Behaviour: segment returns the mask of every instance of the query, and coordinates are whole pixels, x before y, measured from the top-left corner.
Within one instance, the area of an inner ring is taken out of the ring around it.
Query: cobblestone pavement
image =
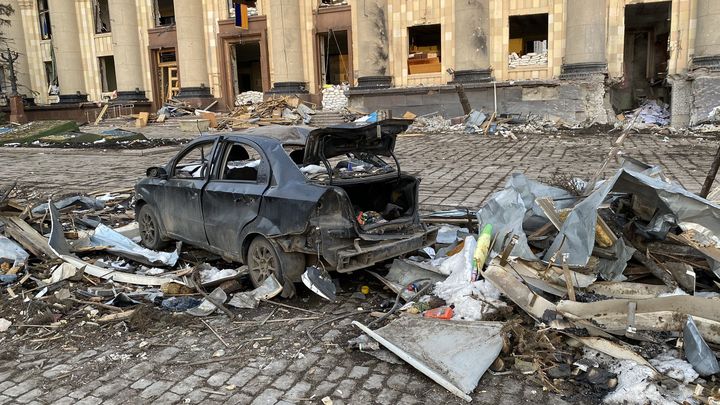
[[[371,319],[366,313],[325,325],[319,324],[329,317],[371,307],[369,302],[352,299],[347,292],[336,305],[304,295],[287,303],[325,314],[319,319],[283,322],[275,320],[316,315],[262,304],[258,310],[242,310],[243,320],[267,321],[264,325],[233,323],[219,316],[206,320],[228,344],[227,348],[201,321],[183,316],[147,316],[147,320],[103,325],[86,322],[69,331],[33,330],[20,340],[0,335],[0,403],[114,404],[119,403],[199,403],[262,404],[319,403],[319,399],[328,394],[336,404],[364,404],[463,403],[409,366],[381,361],[369,354],[346,350],[347,339],[360,334],[350,323],[352,318],[368,323]],[[461,135],[402,136],[398,141],[397,153],[404,170],[422,175],[421,198],[426,207],[457,205],[477,207],[489,193],[502,185],[510,173],[523,172],[532,178],[547,178],[560,174],[587,177],[597,171],[614,137],[600,136],[583,137],[534,135],[518,142]],[[36,187],[43,192],[91,191],[126,188],[143,175],[146,167],[167,161],[175,150],[117,152],[28,150],[0,149],[0,183],[17,179],[22,186]],[[669,176],[693,191],[698,190],[718,144],[716,140],[691,137],[667,139],[640,134],[629,139],[625,153],[652,164],[661,164]],[[578,400],[544,392],[531,376],[498,376],[486,373],[473,395],[474,403],[489,404],[595,402],[592,394]],[[4,298],[2,307],[28,311],[29,303]],[[237,359],[227,362],[201,362],[213,359],[212,354],[220,349]],[[319,325],[313,334],[318,341],[309,340],[307,332]],[[608,174],[617,166],[613,162]]]
[[[501,187],[512,173],[521,172],[532,178],[548,179],[558,174],[589,178],[599,169],[604,158],[610,150],[616,136],[582,135],[530,135],[518,141],[479,137],[475,135],[409,135],[398,138],[396,150],[403,170],[421,176],[420,203],[425,208],[444,206],[462,206],[477,208],[491,192]],[[104,187],[109,189],[131,187],[137,179],[143,176],[147,167],[165,164],[178,148],[166,147],[159,150],[132,151],[72,150],[13,149],[0,149],[1,172],[0,182],[18,180],[21,185],[27,185],[44,192],[89,191]],[[668,176],[692,191],[699,191],[718,145],[717,139],[709,137],[666,137],[644,134],[631,136],[626,142],[624,151],[627,155],[652,164],[662,165]],[[610,176],[619,165],[613,160],[603,174]]]

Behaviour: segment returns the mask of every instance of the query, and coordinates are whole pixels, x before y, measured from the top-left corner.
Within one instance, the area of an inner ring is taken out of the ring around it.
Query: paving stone
[[[236,393],[228,399],[225,403],[226,404],[231,405],[250,404],[253,399],[252,397],[243,393]]]
[[[276,359],[273,360],[260,370],[262,374],[269,375],[277,375],[282,372],[287,368],[289,362],[284,359]]]
[[[134,389],[138,389],[140,390],[144,389],[154,383],[153,382],[153,381],[146,379],[140,379],[131,385],[130,387]]]
[[[285,397],[290,399],[297,398],[303,398],[308,393],[312,386],[309,382],[304,381],[300,381],[287,391]]]
[[[181,397],[173,392],[168,391],[153,401],[153,405],[170,405],[175,404],[179,402]]]
[[[242,387],[249,381],[257,375],[260,371],[259,369],[250,367],[245,367],[239,371],[227,381],[227,383],[235,385],[240,388]]]
[[[43,391],[39,388],[35,388],[25,393],[20,396],[14,400],[20,403],[25,404],[30,402],[34,400],[43,395]]]
[[[6,389],[3,392],[4,395],[13,397],[17,397],[35,388],[38,384],[37,380],[25,380]]]
[[[283,394],[283,392],[279,390],[272,388],[268,388],[253,400],[252,405],[274,405]]]
[[[322,397],[331,394],[337,384],[333,382],[327,381],[322,381],[317,387],[312,390],[312,392],[315,396]]]
[[[398,392],[387,388],[383,388],[376,398],[376,403],[384,405],[391,405],[395,404],[396,399],[398,395]]]
[[[195,390],[183,396],[183,398],[182,402],[185,403],[197,404],[198,403],[205,403],[206,398],[209,395],[199,390]]]
[[[157,381],[152,384],[143,390],[139,395],[144,398],[148,399],[158,397],[171,387],[173,384],[172,382],[164,381]]]
[[[335,394],[342,398],[346,399],[351,397],[353,391],[357,383],[356,381],[349,379],[345,379],[340,382],[335,389]]]
[[[266,386],[270,384],[273,379],[272,377],[260,374],[255,377],[251,380],[241,389],[245,392],[251,395],[256,395],[265,389]]]
[[[377,374],[373,374],[366,380],[363,386],[365,389],[372,390],[380,389],[383,385],[383,383],[385,380],[385,376]]]
[[[277,378],[272,384],[272,386],[281,390],[286,390],[291,387],[298,377],[296,374],[286,373]]]
[[[335,381],[341,378],[346,373],[347,369],[343,367],[336,367],[326,376],[326,380],[331,381]]]
[[[76,402],[76,405],[97,405],[103,402],[102,399],[92,396],[88,396]]]
[[[226,372],[220,372],[215,374],[208,378],[207,383],[209,385],[213,387],[219,387],[223,385],[231,376],[232,375]]]
[[[116,395],[130,384],[130,381],[122,379],[116,379],[111,382],[107,382],[102,385],[93,391],[92,395],[100,397],[108,397],[114,395]]]
[[[351,370],[348,376],[350,378],[354,379],[358,379],[367,375],[369,371],[369,367],[359,366],[354,366]]]
[[[76,403],[77,401],[77,399],[69,397],[64,397],[54,402],[53,405],[71,405]]]

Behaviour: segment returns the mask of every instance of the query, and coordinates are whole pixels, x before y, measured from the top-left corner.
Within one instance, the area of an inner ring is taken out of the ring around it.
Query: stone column
[[[86,91],[78,25],[77,20],[78,13],[75,6],[75,0],[49,0],[48,4],[51,22],[52,34],[52,45],[55,56],[56,66],[60,90],[60,103],[73,103],[86,102],[88,98]]]
[[[567,0],[566,16],[565,47],[564,61],[561,72],[560,79],[574,79],[586,77],[595,74],[603,74],[607,71],[606,48],[606,23],[608,11],[606,5],[606,0]]]
[[[301,26],[300,14],[301,15],[300,0],[273,0],[265,3],[268,7],[267,14],[270,27],[270,36],[272,40],[272,63],[273,73],[272,77],[273,87],[268,93],[284,94],[307,93],[303,64],[303,50],[301,38],[306,29]]]
[[[364,0],[353,3],[351,11],[356,17],[357,25],[352,29],[353,41],[358,44],[356,57],[358,61],[357,88],[387,88],[392,86],[389,64],[389,55],[387,0]]]
[[[487,82],[493,80],[489,59],[489,8],[490,0],[454,0],[455,29],[455,62],[454,83],[468,83]]]
[[[177,48],[180,82],[181,87],[177,98],[182,99],[192,104],[202,104],[212,97],[207,65],[206,48],[204,33],[204,18],[205,13],[201,1],[195,0],[174,0],[174,6],[177,36]]]
[[[137,16],[136,0],[112,0],[108,2],[111,25],[113,48],[117,87],[117,102],[136,101],[147,101],[143,87],[143,74],[139,35],[139,26]]]
[[[692,68],[707,68],[713,71],[720,71],[720,30],[718,24],[720,21],[720,1],[716,0],[697,0],[696,32],[695,41],[695,48],[693,58]]]
[[[15,63],[14,69],[17,79],[18,93],[33,99],[32,93],[29,68],[28,57],[26,50],[25,35],[25,31],[22,24],[21,9],[18,0],[12,0],[10,3],[15,12],[9,17],[10,25],[5,28],[5,35],[8,39],[8,45],[11,50],[19,53],[19,57]],[[6,52],[6,49],[1,49],[2,52]]]

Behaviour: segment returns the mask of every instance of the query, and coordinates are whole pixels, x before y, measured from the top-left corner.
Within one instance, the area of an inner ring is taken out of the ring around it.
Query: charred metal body
[[[275,263],[274,270],[287,288],[297,281],[307,265],[319,263],[329,270],[351,272],[434,243],[436,230],[420,223],[418,208],[419,179],[396,170],[360,178],[334,179],[330,170],[327,181],[320,182],[309,179],[299,168],[304,165],[329,166],[328,159],[358,152],[394,158],[395,136],[406,129],[409,122],[404,120],[386,120],[379,123],[360,126],[352,124],[313,130],[308,127],[265,127],[221,135],[201,137],[192,142],[165,166],[148,169],[148,176],[136,185],[136,209],[144,244],[157,249],[156,241],[180,240],[218,254],[227,259],[249,264],[252,272],[254,260],[262,262],[255,249],[258,240],[268,242]],[[258,152],[259,157],[253,165],[229,170],[252,173],[245,179],[235,179],[225,171],[236,144]],[[389,204],[397,209],[398,214],[377,223],[361,225],[356,219],[358,211],[380,211]],[[203,162],[195,169],[196,177],[178,176],[181,159],[199,148]],[[288,148],[303,151],[301,155],[288,152]],[[155,236],[145,236],[151,229],[157,229]]]

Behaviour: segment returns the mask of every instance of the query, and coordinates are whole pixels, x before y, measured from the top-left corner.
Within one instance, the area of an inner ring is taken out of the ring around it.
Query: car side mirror
[[[168,179],[168,174],[164,167],[152,167],[146,170],[146,176],[152,178],[164,179]]]

